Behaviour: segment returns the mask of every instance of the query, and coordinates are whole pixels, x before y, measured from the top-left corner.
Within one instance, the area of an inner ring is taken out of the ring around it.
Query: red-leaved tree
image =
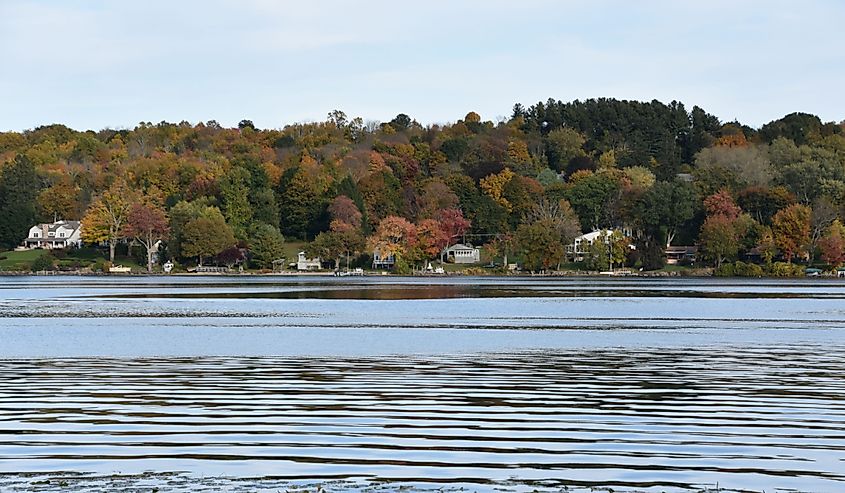
[[[446,245],[441,250],[441,263],[443,263],[445,252],[445,248],[452,244],[458,238],[464,235],[468,231],[471,226],[471,222],[463,216],[462,210],[455,208],[449,208],[439,211],[437,218],[437,222],[439,223],[440,229],[446,241]]]
[[[355,228],[361,228],[362,214],[352,199],[345,195],[338,195],[329,206],[328,210],[331,216],[332,222],[339,221]]]
[[[436,258],[448,245],[449,237],[438,221],[431,219],[424,219],[417,224],[417,245],[427,259]]]
[[[440,225],[441,229],[448,237],[450,242],[456,238],[463,236],[468,231],[471,226],[471,222],[465,218],[461,210],[454,208],[440,210],[436,218]]]
[[[158,242],[167,238],[169,234],[169,227],[167,217],[163,209],[154,205],[135,203],[130,208],[126,224],[123,230],[125,236],[134,238],[138,242],[145,248],[147,255],[147,268],[148,272],[152,272],[153,266],[153,256],[158,246]]]
[[[728,191],[722,190],[704,199],[704,205],[707,212],[708,216],[715,216],[722,215],[732,220],[737,218],[742,211]]]

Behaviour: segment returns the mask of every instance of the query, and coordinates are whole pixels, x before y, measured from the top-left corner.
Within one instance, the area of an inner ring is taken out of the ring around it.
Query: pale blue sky
[[[515,101],[528,105],[551,97],[567,101],[593,97],[684,102],[690,108],[696,103],[724,120],[737,119],[756,126],[794,111],[814,112],[826,120],[845,120],[845,44],[841,32],[845,17],[845,2],[839,0],[659,1],[430,0],[423,2],[374,1],[168,0],[105,1],[89,0],[0,0],[0,130],[19,130],[56,122],[79,129],[130,128],[141,121],[217,120],[228,127],[247,117],[264,129],[300,121],[322,120],[334,108],[364,119],[386,121],[402,111],[424,123],[454,121],[473,109],[489,120],[508,115]]]

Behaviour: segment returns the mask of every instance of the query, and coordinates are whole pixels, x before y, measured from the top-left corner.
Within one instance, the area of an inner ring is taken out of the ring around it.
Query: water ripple
[[[0,489],[48,491],[60,484],[105,491],[172,483],[169,489],[237,489],[243,478],[253,478],[249,492],[318,484],[326,490],[347,491],[400,485],[420,490],[454,486],[483,491],[527,491],[607,487],[648,491],[703,490],[718,483],[739,490],[771,490],[776,486],[804,491],[839,491],[845,488],[845,376],[842,371],[845,347],[763,346],[717,351],[707,348],[652,348],[359,358],[271,357],[96,359],[0,359],[0,472]]]

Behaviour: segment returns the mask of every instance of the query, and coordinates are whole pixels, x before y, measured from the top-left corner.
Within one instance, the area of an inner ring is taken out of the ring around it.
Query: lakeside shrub
[[[394,273],[400,275],[408,275],[412,273],[412,269],[408,262],[402,258],[398,257],[395,262],[394,267]]]
[[[107,272],[111,266],[110,262],[104,259],[99,259],[92,264],[91,265],[91,270],[95,272]]]
[[[739,277],[762,277],[765,273],[763,268],[759,265],[752,263],[748,263],[737,261],[734,265],[735,271],[735,275]]]
[[[803,277],[805,274],[805,268],[801,265],[782,262],[777,262],[772,265],[769,273],[771,276],[778,277]]]
[[[733,264],[728,263],[724,263],[714,271],[714,276],[719,277],[734,277],[735,273],[735,269]]]
[[[82,263],[77,259],[68,260],[60,261],[56,267],[60,270],[78,270],[82,267]]]
[[[713,272],[716,277],[761,277],[765,275],[764,269],[759,265],[752,263],[746,263],[741,261],[737,261],[733,263],[725,263]]]
[[[49,253],[44,253],[38,257],[31,263],[30,268],[31,271],[34,272],[53,270],[55,266],[55,258]]]

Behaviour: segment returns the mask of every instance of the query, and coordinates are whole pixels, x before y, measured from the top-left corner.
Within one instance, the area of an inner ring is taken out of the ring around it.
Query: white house
[[[296,266],[297,270],[303,271],[314,270],[319,270],[322,266],[320,258],[307,258],[305,251],[300,251],[298,254]]]
[[[480,260],[480,249],[472,246],[473,245],[455,244],[445,249],[447,259],[457,264],[467,264],[478,263]]]
[[[394,267],[395,263],[395,256],[391,254],[389,255],[382,255],[378,248],[374,248],[373,255],[372,269],[390,269]]]
[[[602,230],[596,230],[576,237],[573,243],[566,246],[566,257],[575,261],[583,261],[585,256],[589,252],[589,248],[597,241],[601,241],[606,244],[615,231],[613,230],[606,229]],[[629,238],[634,234],[631,229],[624,227],[621,231],[624,237]],[[637,248],[632,244],[628,246],[633,250]]]
[[[71,247],[81,247],[82,243],[80,235],[80,221],[58,221],[53,223],[45,223],[36,225],[30,228],[28,236],[24,241],[24,245],[30,249],[42,248],[49,249],[61,249]]]

